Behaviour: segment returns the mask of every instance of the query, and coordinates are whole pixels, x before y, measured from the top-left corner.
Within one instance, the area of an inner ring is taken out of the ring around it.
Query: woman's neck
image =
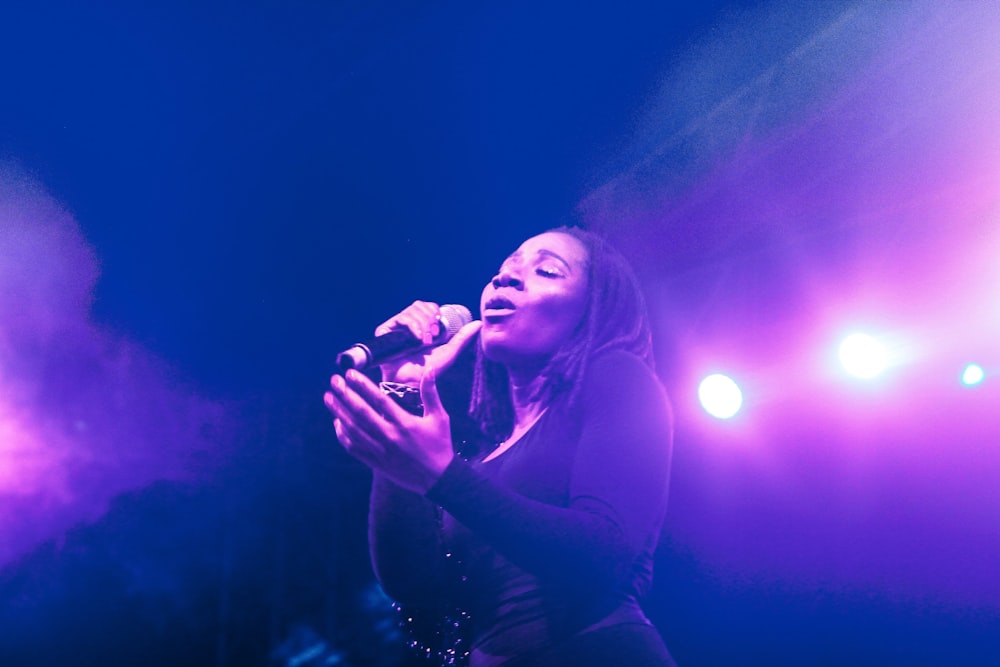
[[[509,370],[511,403],[513,408],[515,429],[526,426],[534,422],[544,412],[546,405],[545,399],[540,398],[544,377],[539,373],[518,373]]]

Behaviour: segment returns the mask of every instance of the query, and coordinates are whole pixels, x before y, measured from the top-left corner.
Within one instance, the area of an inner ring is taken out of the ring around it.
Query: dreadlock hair
[[[632,353],[653,367],[651,332],[645,300],[634,272],[626,259],[601,236],[578,227],[558,227],[547,231],[569,235],[580,241],[588,250],[587,302],[582,320],[564,346],[554,354],[542,371],[543,382],[533,399],[550,403],[557,398],[566,396],[570,405],[575,402],[589,361],[598,354],[613,349],[621,349]],[[502,364],[487,359],[478,345],[469,415],[476,421],[487,440],[495,444],[507,438],[513,430],[514,415],[507,371]]]

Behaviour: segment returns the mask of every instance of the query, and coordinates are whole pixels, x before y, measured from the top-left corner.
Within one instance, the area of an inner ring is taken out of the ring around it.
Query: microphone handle
[[[337,364],[343,372],[349,369],[363,370],[408,351],[420,348],[423,344],[407,329],[401,329],[387,332],[362,343],[358,343],[338,355]]]
[[[352,368],[360,370],[376,365],[407,352],[423,347],[423,342],[417,338],[407,329],[395,329],[364,342],[355,344],[337,356],[337,363],[342,373]],[[440,329],[432,344],[437,345],[446,342],[463,326],[472,321],[471,313],[465,306],[454,304],[441,305],[439,319]]]

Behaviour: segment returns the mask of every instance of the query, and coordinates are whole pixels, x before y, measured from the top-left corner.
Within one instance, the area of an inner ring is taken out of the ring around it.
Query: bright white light
[[[970,386],[978,384],[983,381],[985,377],[985,373],[982,367],[976,364],[968,364],[965,368],[962,374],[962,380],[963,384]]]
[[[720,374],[714,374],[703,379],[698,388],[698,394],[702,407],[712,416],[722,419],[732,418],[739,410],[743,401],[742,392],[736,383],[727,376]]]
[[[870,335],[857,333],[849,336],[841,343],[839,350],[840,361],[846,370],[857,377],[867,379],[873,378],[880,374],[888,366],[888,354],[884,345]]]

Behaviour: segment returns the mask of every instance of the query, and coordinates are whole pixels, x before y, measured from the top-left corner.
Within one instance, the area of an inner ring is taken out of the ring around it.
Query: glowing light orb
[[[842,366],[851,374],[862,379],[870,379],[879,375],[888,366],[888,354],[884,345],[872,336],[859,333],[851,335],[844,339],[839,348],[839,355]]]
[[[967,386],[973,386],[982,382],[985,378],[985,373],[982,367],[976,364],[968,364],[963,371],[961,378],[963,384]]]
[[[740,410],[743,400],[743,395],[738,385],[730,378],[721,374],[713,374],[703,379],[698,388],[698,394],[701,405],[710,415],[720,419],[728,419],[732,417]]]

